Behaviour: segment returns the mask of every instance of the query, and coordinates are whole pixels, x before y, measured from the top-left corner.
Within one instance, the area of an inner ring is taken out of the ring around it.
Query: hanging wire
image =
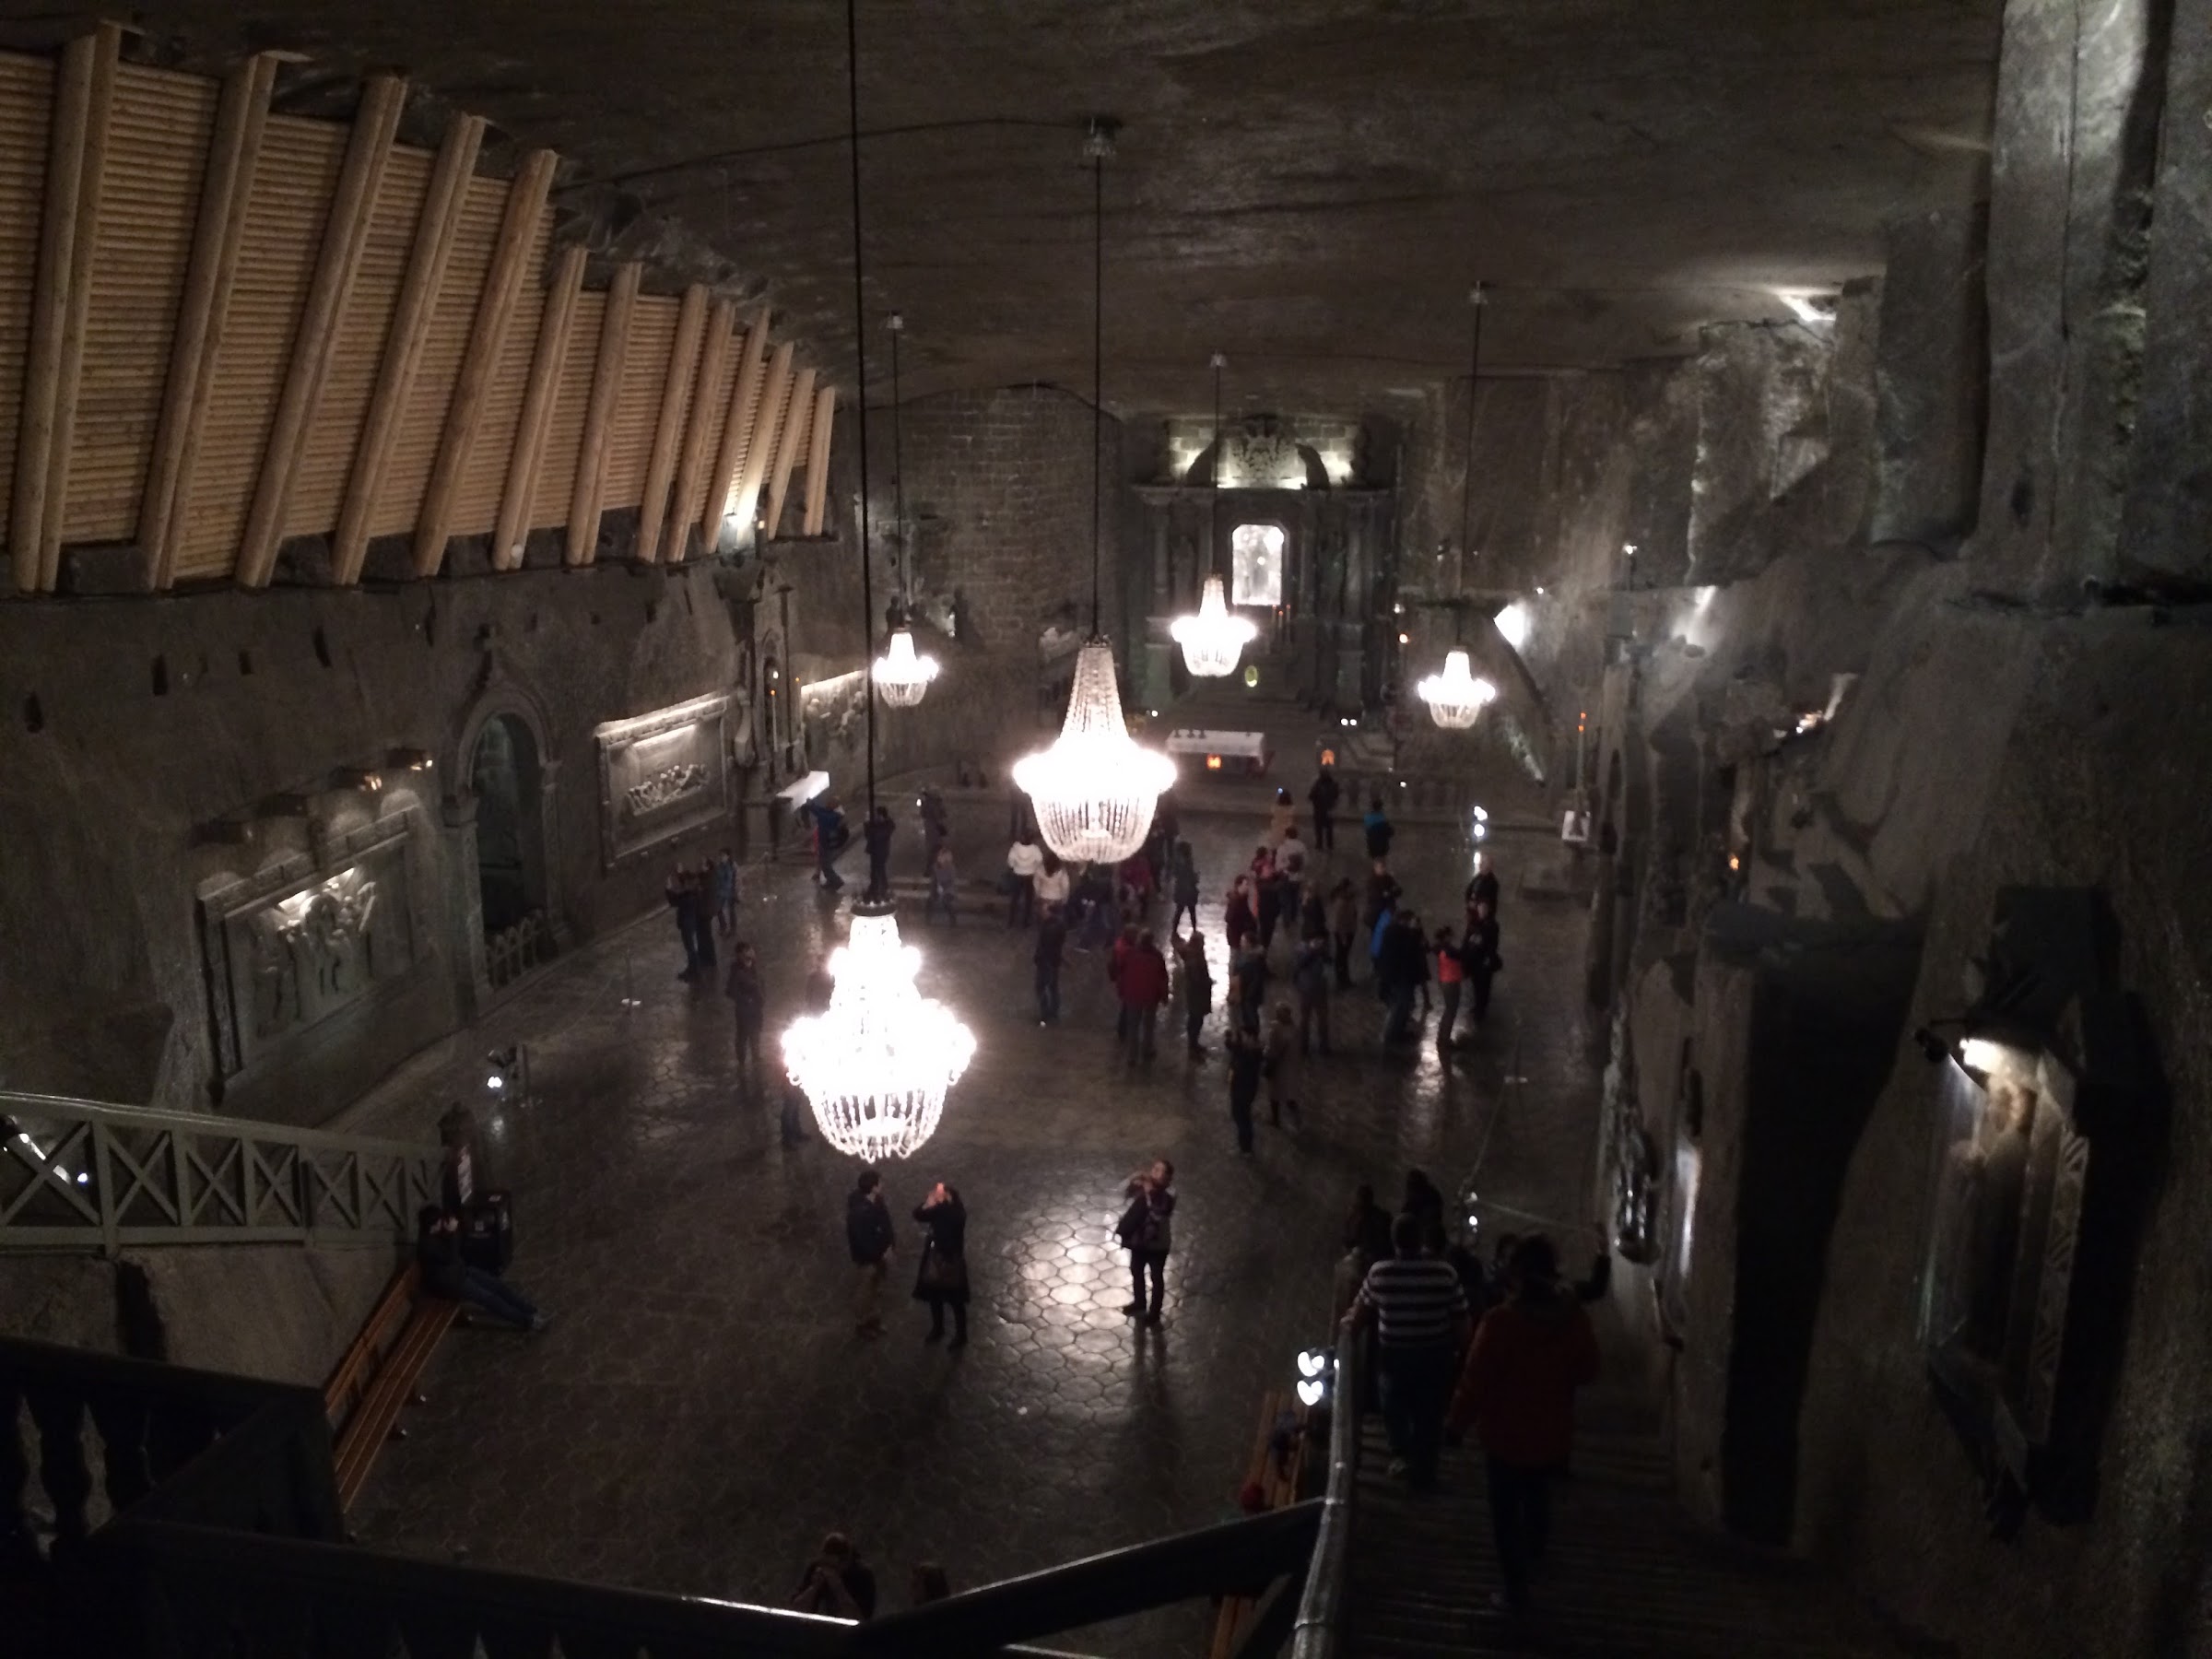
[[[858,516],[863,582],[863,657],[866,710],[866,786],[868,816],[872,821],[877,805],[876,750],[877,723],[873,636],[874,620],[870,546],[869,479],[865,389],[866,384],[865,268],[863,243],[857,46],[857,0],[847,0],[849,124],[856,371],[855,404],[860,487]]]
[[[1102,522],[1102,461],[1103,431],[1102,373],[1103,170],[1108,146],[1103,135],[1095,128],[1090,148],[1094,168],[1094,464],[1092,639],[1101,638],[1100,581]]]
[[[1486,303],[1483,284],[1477,280],[1472,291],[1471,301],[1474,311],[1469,381],[1469,409],[1467,422],[1465,467],[1463,476],[1462,520],[1460,529],[1459,547],[1463,565],[1469,549],[1472,475],[1475,467],[1477,400],[1483,314]]]
[[[1218,540],[1218,508],[1222,460],[1222,375],[1227,362],[1223,354],[1215,352],[1210,360],[1214,382],[1214,427],[1208,514],[1209,541],[1206,563],[1207,574],[1219,574],[1220,547]]]
[[[894,485],[895,556],[899,577],[899,600],[901,623],[908,622],[912,600],[912,576],[904,536],[906,525],[903,505],[900,347],[903,327],[903,317],[895,312],[887,324],[891,338],[892,423]]]

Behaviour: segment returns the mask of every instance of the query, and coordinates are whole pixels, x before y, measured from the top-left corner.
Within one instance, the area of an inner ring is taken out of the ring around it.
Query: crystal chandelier
[[[1094,369],[1092,635],[1077,654],[1070,700],[1061,736],[1050,748],[1017,762],[1013,773],[1017,786],[1030,795],[1040,830],[1048,846],[1063,859],[1081,863],[1119,863],[1143,847],[1159,796],[1175,780],[1174,765],[1165,755],[1138,747],[1125,733],[1111,646],[1099,631],[1103,434],[1102,359],[1103,164],[1112,147],[1108,124],[1094,121],[1085,149],[1094,167]]]
[[[1417,694],[1427,703],[1435,724],[1449,729],[1464,729],[1473,725],[1484,707],[1498,695],[1491,682],[1472,677],[1469,653],[1460,648],[1448,651],[1442,673],[1423,678],[1417,686]]]
[[[1257,627],[1247,618],[1230,613],[1227,607],[1223,582],[1219,575],[1209,575],[1206,580],[1197,615],[1175,618],[1170,629],[1173,641],[1182,647],[1186,669],[1194,676],[1211,677],[1229,676],[1237,668],[1242,647],[1257,635]]]
[[[935,657],[917,653],[910,628],[902,626],[889,633],[885,653],[873,665],[873,681],[885,702],[891,707],[909,708],[920,704],[939,669]]]
[[[1234,673],[1243,646],[1258,634],[1256,627],[1247,619],[1229,612],[1220,576],[1210,573],[1205,582],[1197,615],[1177,618],[1171,626],[1171,637],[1182,650],[1185,667],[1195,677],[1221,677]],[[1213,456],[1208,501],[1208,563],[1218,556],[1218,502],[1223,453],[1221,433],[1221,375],[1227,360],[1218,351],[1211,358],[1215,395]]]
[[[1166,755],[1140,747],[1125,734],[1111,646],[1095,637],[1078,653],[1070,701],[1062,735],[1049,749],[1018,761],[1012,771],[1017,785],[1031,796],[1040,830],[1049,847],[1063,859],[1083,863],[1118,863],[1140,850],[1148,833],[1159,794],[1175,782],[1175,767]]]
[[[867,1159],[909,1156],[929,1138],[939,1122],[948,1090],[969,1065],[976,1047],[971,1033],[947,1007],[916,993],[919,952],[900,943],[893,905],[880,894],[853,908],[850,936],[827,964],[835,982],[828,1009],[795,1020],[785,1031],[782,1047],[789,1077],[807,1097],[825,1138],[841,1152]],[[848,84],[850,111],[857,404],[865,413],[866,377],[857,76],[856,0],[847,0]],[[866,421],[858,425],[859,532],[864,654],[875,623],[869,535]],[[935,665],[915,655],[909,632],[895,632],[884,661],[903,660],[912,671],[895,691],[877,663],[869,664],[870,677],[886,685],[886,700],[917,700]],[[868,806],[875,807],[876,707],[872,697],[866,706],[866,771]]]
[[[839,1151],[867,1160],[908,1157],[928,1140],[938,1124],[948,1089],[968,1066],[976,1047],[972,1034],[943,1004],[919,996],[915,982],[921,953],[902,944],[890,905],[856,906],[847,944],[830,956],[829,969],[836,981],[828,1010],[795,1020],[784,1033],[783,1053],[790,1079],[807,1096],[823,1135]]]

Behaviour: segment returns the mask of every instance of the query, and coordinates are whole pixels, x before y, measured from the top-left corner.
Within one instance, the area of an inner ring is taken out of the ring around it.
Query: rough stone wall
[[[249,844],[209,843],[206,826],[293,792],[327,792],[335,768],[380,765],[393,747],[427,751],[432,771],[392,773],[374,806],[341,806],[333,816],[390,815],[413,803],[431,926],[406,982],[366,1019],[236,1110],[316,1120],[466,1014],[465,918],[477,871],[460,868],[446,801],[467,791],[471,716],[517,711],[544,732],[555,782],[547,840],[557,919],[577,938],[629,919],[654,902],[668,860],[730,837],[710,828],[641,863],[606,869],[602,850],[596,724],[735,687],[741,613],[721,596],[726,572],[706,567],[648,571],[615,566],[343,592],[295,590],[0,606],[0,806],[13,829],[0,876],[0,1081],[189,1110],[208,1105],[216,1070],[195,890],[211,874],[244,874],[292,853],[308,819],[273,818]]]

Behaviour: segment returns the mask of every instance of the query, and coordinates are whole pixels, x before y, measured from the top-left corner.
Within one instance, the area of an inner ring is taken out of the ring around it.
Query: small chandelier
[[[1427,703],[1435,724],[1449,729],[1465,729],[1473,726],[1484,707],[1497,697],[1496,688],[1488,680],[1472,677],[1469,653],[1461,648],[1448,651],[1442,673],[1423,678],[1417,686],[1417,694]]]
[[[1185,667],[1195,677],[1222,677],[1235,672],[1243,646],[1255,637],[1259,629],[1249,620],[1228,611],[1221,578],[1209,573],[1204,584],[1197,616],[1179,618],[1171,626],[1171,637],[1182,650]],[[1218,555],[1218,507],[1222,458],[1221,378],[1227,360],[1218,351],[1209,359],[1214,377],[1214,437],[1208,507],[1208,564]]]
[[[1256,636],[1258,629],[1251,620],[1229,612],[1222,580],[1218,574],[1206,577],[1197,615],[1177,618],[1171,626],[1171,637],[1182,647],[1186,668],[1194,676],[1210,677],[1226,677],[1236,670],[1242,648]]]
[[[1095,637],[1078,652],[1069,705],[1061,736],[1050,748],[1017,762],[1012,771],[1016,784],[1031,796],[1040,830],[1048,846],[1062,859],[1082,863],[1119,863],[1140,850],[1149,830],[1159,794],[1175,782],[1175,768],[1169,757],[1136,745],[1125,733],[1111,646]]]
[[[1416,687],[1417,694],[1427,703],[1435,724],[1449,730],[1472,727],[1484,707],[1498,695],[1494,685],[1472,676],[1468,653],[1463,649],[1449,650],[1442,673],[1423,678]],[[1467,550],[1472,477],[1475,462],[1475,425],[1483,311],[1486,303],[1482,283],[1477,282],[1470,296],[1474,313],[1470,363],[1466,464],[1463,473],[1460,547],[1463,558]]]
[[[847,944],[831,955],[828,967],[836,981],[828,1010],[794,1020],[785,1032],[782,1048],[789,1077],[808,1098],[824,1137],[841,1152],[870,1161],[909,1156],[927,1141],[938,1124],[948,1089],[964,1072],[975,1052],[973,1034],[943,1004],[918,995],[915,981],[921,953],[902,944],[891,906],[856,905]]]
[[[885,653],[873,664],[872,678],[886,705],[907,709],[920,704],[939,669],[935,658],[916,653],[911,629],[902,625],[889,633]]]

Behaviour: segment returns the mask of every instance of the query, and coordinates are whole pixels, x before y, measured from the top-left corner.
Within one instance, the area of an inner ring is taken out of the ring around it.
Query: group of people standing
[[[728,935],[735,929],[739,897],[738,867],[732,851],[725,847],[714,857],[693,865],[677,864],[665,887],[665,898],[672,910],[687,963],[677,977],[688,982],[716,967],[715,935]]]

